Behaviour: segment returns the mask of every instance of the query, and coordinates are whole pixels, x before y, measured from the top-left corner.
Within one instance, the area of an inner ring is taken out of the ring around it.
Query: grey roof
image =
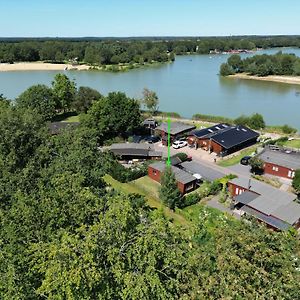
[[[193,162],[189,162],[188,161],[181,163],[181,165],[180,165],[183,169],[184,170],[192,174],[199,174],[206,180],[211,181],[224,177],[226,174],[216,170],[210,167],[203,164],[198,163],[191,161]]]
[[[162,157],[162,152],[157,152],[152,145],[144,143],[115,143],[117,144],[112,144],[110,147],[110,151],[114,153],[115,155],[126,156],[150,157]]]
[[[271,216],[268,216],[261,213],[245,205],[242,209],[242,210],[256,218],[275,228],[282,230],[288,230],[291,226],[288,224]]]
[[[281,166],[291,169],[296,170],[296,169],[300,169],[300,153],[293,152],[289,153],[283,152],[285,151],[275,150],[271,150],[267,148],[262,152],[259,156],[263,161]]]
[[[182,162],[178,156],[172,156],[171,158],[170,156],[171,165],[174,166],[178,165],[178,164],[182,163]]]
[[[234,197],[234,200],[237,202],[241,203],[245,205],[249,204],[250,202],[259,196],[259,195],[253,192],[247,191],[246,191],[241,194]]]
[[[187,132],[192,130],[196,128],[194,125],[191,125],[179,122],[171,122],[170,127],[170,134],[172,135],[176,135],[178,134]],[[166,132],[168,132],[168,125],[167,123],[163,123],[156,128],[158,130],[160,130]]]
[[[294,224],[299,221],[300,215],[300,206],[298,203],[294,202],[291,202],[285,206],[281,207],[280,207],[272,213],[273,217],[274,215],[275,217],[285,221],[288,223],[293,225]]]
[[[268,198],[272,198],[276,200],[277,201],[283,201],[282,205],[283,204],[285,203],[285,200],[291,201],[295,200],[296,196],[294,194],[283,191],[254,179],[249,177],[240,177],[230,180],[231,184],[232,183],[242,187],[246,189],[248,189],[249,181],[250,179],[250,191],[252,191],[258,193],[258,194],[267,196]]]
[[[196,178],[191,175],[187,172],[176,167],[172,166],[171,167],[177,181],[181,183],[186,184],[192,182],[196,180]],[[161,161],[150,165],[148,166],[161,172],[162,172],[165,170],[166,166],[166,162]]]
[[[292,225],[300,219],[300,204],[294,202],[296,195],[275,188],[269,185],[260,182],[256,180],[251,179],[250,184],[250,191],[246,191],[239,195],[234,197],[235,200],[246,205],[242,209],[246,207],[253,209],[257,212],[264,214],[266,218],[267,217],[271,217],[285,222]],[[249,178],[239,177],[241,178],[236,178],[230,181],[232,183],[245,188],[248,190]],[[269,218],[267,222],[270,222]]]

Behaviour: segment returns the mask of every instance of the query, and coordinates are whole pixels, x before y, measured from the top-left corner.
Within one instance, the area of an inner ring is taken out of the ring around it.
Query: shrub
[[[294,128],[286,124],[282,126],[282,132],[286,134],[290,134],[298,132],[296,131],[298,130]]]
[[[183,208],[193,205],[197,203],[201,200],[200,195],[196,192],[193,193],[185,195],[179,203],[178,202],[178,207],[182,209]]]
[[[210,187],[209,194],[214,195],[215,195],[222,190],[222,183],[218,180],[214,180],[210,185]]]
[[[177,153],[173,156],[176,157],[177,157],[183,162],[187,160],[188,156],[186,153],[180,152],[178,153]]]

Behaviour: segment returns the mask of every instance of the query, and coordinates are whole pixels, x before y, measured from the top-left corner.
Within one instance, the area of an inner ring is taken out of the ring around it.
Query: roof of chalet
[[[194,130],[192,134],[198,138],[207,138],[216,133],[229,127],[231,125],[229,125],[225,123],[221,123],[210,127],[201,129],[199,130]]]
[[[152,145],[144,143],[115,143],[117,144],[112,144],[110,147],[110,151],[114,153],[115,155],[124,156],[131,156],[150,157],[162,157],[162,152],[155,151],[154,147]]]
[[[178,134],[187,132],[192,130],[196,128],[194,125],[187,124],[179,122],[171,122],[170,127],[170,134],[173,135],[178,135]],[[168,125],[167,123],[163,123],[156,128],[158,130],[160,130],[166,132],[168,132]]]
[[[296,195],[282,191],[273,187],[255,180],[250,180],[250,191],[248,190],[239,195],[234,197],[234,200],[245,205],[242,210],[246,211],[269,224],[277,228],[282,229],[279,226],[277,221],[283,222],[291,225],[295,224],[300,218],[300,204],[294,202]],[[248,189],[249,179],[245,178],[236,178],[230,181],[230,182]],[[280,225],[286,227],[286,225]]]
[[[80,123],[78,122],[52,122],[47,124],[50,130],[51,134],[57,134],[62,130],[66,129],[67,128],[74,128],[78,126],[79,126]]]
[[[173,172],[177,181],[181,183],[186,184],[192,182],[196,180],[196,178],[189,173],[174,166],[171,166]],[[166,162],[162,161],[158,162],[157,162],[150,165],[148,166],[154,169],[160,171],[158,172],[162,172],[165,170],[166,166]]]
[[[275,228],[282,230],[287,230],[292,226],[280,220],[272,216],[268,216],[255,210],[248,206],[245,206],[241,209],[247,213],[258,219]]]
[[[296,170],[296,169],[300,169],[300,153],[294,152],[290,152],[290,153],[283,150],[272,150],[268,148],[265,148],[265,149],[259,156],[263,161],[291,169]]]
[[[240,125],[236,126],[231,126],[225,129],[211,137],[212,140],[221,145],[224,149],[229,149],[236,146],[251,140],[256,139],[259,137],[259,133],[256,132],[252,130],[247,127]]]
[[[198,174],[202,176],[205,180],[212,181],[216,179],[219,179],[225,176],[226,174],[214,169],[213,168],[197,162],[198,163],[191,161],[187,161],[180,164],[180,167],[191,174]]]

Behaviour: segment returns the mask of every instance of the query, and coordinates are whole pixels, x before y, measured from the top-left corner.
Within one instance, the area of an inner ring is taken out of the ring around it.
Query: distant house
[[[296,195],[282,191],[271,186],[249,178],[235,178],[228,183],[228,187],[230,192],[233,197],[235,203],[235,207],[241,210],[246,214],[254,217],[260,221],[266,223],[268,227],[278,230],[287,230],[292,226],[296,228],[300,228],[300,204],[294,202]]]
[[[149,144],[143,143],[115,143],[117,144],[112,144],[110,147],[110,151],[114,153],[115,155],[120,157],[120,158],[125,160],[138,159],[161,159],[162,157],[162,152],[155,151],[154,146]]]
[[[194,125],[191,125],[179,122],[171,122],[170,127],[170,142],[173,143],[173,141],[187,133],[191,132],[192,130],[196,128]],[[161,136],[163,145],[167,145],[168,141],[168,125],[167,123],[163,123],[156,128],[156,132]]]
[[[223,123],[207,128],[193,131],[191,136],[188,139],[188,143],[191,145],[195,145],[196,148],[200,147],[201,148],[208,151],[213,152],[221,156],[233,153],[256,143],[260,133],[258,133],[245,126],[239,125],[233,126]]]
[[[158,123],[155,119],[146,119],[143,121],[143,125],[145,128],[154,129],[157,127]]]
[[[56,135],[60,133],[60,131],[61,131],[68,128],[74,128],[78,126],[79,126],[80,123],[78,122],[50,122],[52,123],[48,123],[48,127],[52,135]]]
[[[271,147],[266,147],[263,151],[258,157],[264,161],[264,173],[273,175],[286,178],[291,179],[295,176],[295,171],[300,168],[300,153],[286,150],[278,148],[273,148],[275,150],[272,150],[272,145]]]
[[[189,173],[175,166],[171,166],[172,170],[174,173],[177,183],[178,188],[182,194],[192,191],[196,188],[196,183],[197,179]],[[155,163],[148,166],[148,176],[152,179],[160,183],[162,174],[166,168],[166,164],[163,160],[159,162]]]

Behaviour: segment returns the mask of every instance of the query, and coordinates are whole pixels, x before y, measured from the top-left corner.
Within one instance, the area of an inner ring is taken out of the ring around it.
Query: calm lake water
[[[191,117],[194,113],[210,114],[231,117],[236,117],[242,114],[250,114],[256,112],[263,114],[267,123],[271,125],[277,125],[288,124],[300,129],[300,85],[290,85],[278,83],[222,78],[218,74],[220,65],[227,60],[228,55],[192,55],[190,56],[177,56],[174,63],[151,68],[137,69],[122,73],[114,73],[91,71],[65,71],[68,76],[76,81],[77,85],[89,86],[98,90],[103,94],[113,91],[124,91],[128,96],[140,98],[144,87],[156,91],[160,100],[160,110],[177,112],[184,117]],[[39,83],[50,85],[56,71],[19,71],[17,72],[0,72],[0,92],[9,98],[13,99],[31,85]],[[287,53],[294,53],[300,57],[300,49],[285,48],[280,50]],[[271,54],[276,53],[280,49],[270,49],[259,53],[266,53]],[[244,57],[252,54],[243,54]]]

